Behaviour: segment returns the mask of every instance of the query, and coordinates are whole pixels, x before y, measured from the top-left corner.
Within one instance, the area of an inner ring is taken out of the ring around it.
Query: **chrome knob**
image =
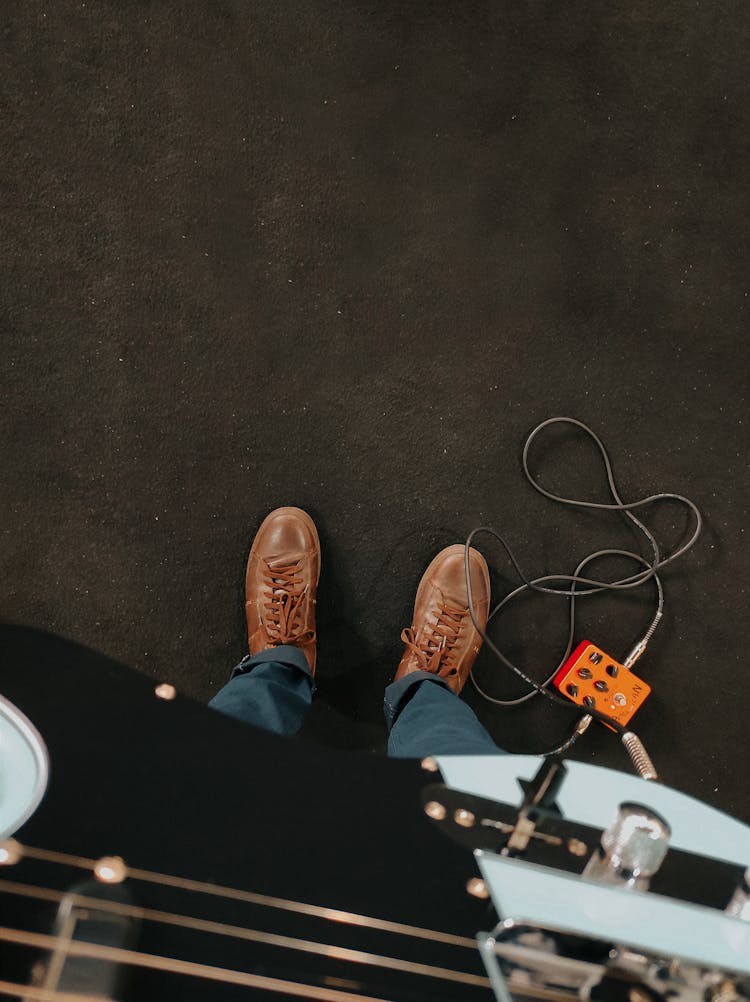
[[[750,921],[750,866],[745,871],[742,879],[726,909],[726,914],[745,921]]]
[[[615,821],[603,832],[599,848],[592,856],[583,873],[585,877],[599,882],[618,885],[628,889],[647,891],[650,878],[657,872],[667,852],[671,832],[668,823],[652,810],[642,805],[633,803],[624,803],[619,806]]]

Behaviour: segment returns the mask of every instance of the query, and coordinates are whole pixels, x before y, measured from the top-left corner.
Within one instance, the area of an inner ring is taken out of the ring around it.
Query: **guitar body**
[[[663,785],[585,764],[524,756],[440,757],[427,764],[331,750],[254,730],[182,697],[159,698],[152,680],[87,650],[33,631],[5,628],[0,691],[29,721],[14,724],[19,734],[39,730],[49,754],[50,774],[43,800],[0,854],[0,998],[61,1002],[152,1000],[323,999],[327,1002],[521,999],[675,1002],[750,1001],[750,830],[738,821]],[[651,824],[664,849],[646,881],[643,843],[627,865],[604,850],[617,811],[626,826]],[[19,805],[19,825],[39,799],[37,772],[47,766],[42,747],[26,756],[31,791],[28,805],[10,781],[6,799]],[[0,779],[15,740],[0,728]]]
[[[446,839],[422,812],[420,790],[435,778],[412,761],[394,761],[362,753],[340,753],[252,729],[178,695],[173,701],[156,698],[152,680],[83,648],[30,630],[5,627],[0,691],[34,723],[47,745],[51,765],[48,788],[39,808],[14,836],[22,844],[76,858],[121,857],[128,868],[351,913],[467,939],[463,945],[308,914],[154,880],[131,879],[111,889],[113,900],[125,889],[137,908],[209,922],[199,930],[143,919],[122,932],[121,946],[137,950],[139,956],[173,958],[210,970],[249,972],[281,986],[288,980],[320,987],[334,1000],[339,992],[391,999],[492,999],[480,957],[469,941],[492,921],[492,907],[466,893],[466,882],[479,873],[471,851]],[[300,995],[134,964],[119,966],[118,1000],[292,998]],[[439,967],[472,977],[458,981],[366,964],[246,939],[216,931],[211,923]],[[63,894],[91,882],[91,871],[62,863],[28,858],[0,869],[4,881]],[[0,926],[46,936],[59,920],[59,902],[5,892],[0,893]],[[39,981],[49,960],[49,948],[0,942],[1,981],[27,984],[35,962]]]

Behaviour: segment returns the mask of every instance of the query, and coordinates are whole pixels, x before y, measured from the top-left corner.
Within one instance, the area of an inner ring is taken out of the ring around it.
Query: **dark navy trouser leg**
[[[498,754],[502,753],[469,706],[455,695],[446,682],[427,672],[415,672],[386,687],[384,707],[389,734],[388,754],[393,757],[424,757],[428,755],[479,754]],[[299,731],[315,691],[315,684],[305,657],[299,648],[289,645],[246,656],[233,671],[230,680],[209,703],[212,708],[247,723],[281,735],[292,736]]]
[[[315,684],[303,652],[297,646],[285,645],[263,651],[255,655],[247,655],[233,671],[229,681],[209,703],[210,707],[249,724],[281,735],[292,736],[299,731],[315,691]]]
[[[421,671],[411,673],[388,686],[385,693],[384,710],[389,733],[388,754],[393,757],[417,757],[465,754],[503,754],[503,750],[497,746],[469,706],[454,693],[445,681],[428,672]]]

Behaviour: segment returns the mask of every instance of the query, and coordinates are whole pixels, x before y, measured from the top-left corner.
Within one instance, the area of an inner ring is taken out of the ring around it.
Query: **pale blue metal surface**
[[[646,951],[750,974],[750,924],[717,911],[648,893],[639,893],[598,884],[579,876],[477,850],[477,860],[500,919],[621,943]],[[663,785],[585,763],[566,761],[568,772],[556,800],[566,818],[604,829],[611,823],[621,802],[631,801],[647,805],[664,817],[672,829],[671,846],[746,866],[750,863],[750,828],[719,811]],[[523,794],[518,779],[532,779],[543,760],[538,756],[448,756],[436,759],[448,787],[507,803],[519,804]]]
[[[640,893],[593,883],[578,876],[520,861],[478,851],[477,860],[501,919],[509,917],[517,924],[527,924],[560,930],[588,937],[613,941],[669,957],[679,957],[711,966],[718,966],[744,973],[750,973],[750,923],[729,917],[718,911],[684,903],[649,893]]]
[[[750,864],[750,828],[739,821],[691,797],[656,782],[643,780],[636,776],[566,759],[568,773],[557,801],[564,815],[570,819],[605,829],[614,818],[619,804],[625,801],[632,801],[652,807],[668,821],[672,834],[670,841],[672,847],[734,862],[746,867]],[[446,784],[454,789],[513,804],[519,803],[523,793],[517,779],[532,779],[543,760],[540,756],[440,756],[437,761]]]
[[[31,815],[41,800],[47,786],[49,771],[48,755],[43,740],[34,726],[12,703],[0,696],[0,841],[12,835]]]

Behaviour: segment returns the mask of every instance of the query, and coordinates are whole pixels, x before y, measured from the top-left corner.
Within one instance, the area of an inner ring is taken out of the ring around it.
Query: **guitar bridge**
[[[632,801],[621,802],[607,830],[565,816],[559,804],[571,802],[566,796],[569,774],[594,768],[552,758],[544,760],[531,780],[519,780],[524,795],[517,805],[434,783],[423,789],[424,810],[442,832],[474,853],[483,877],[466,885],[470,892],[492,900],[499,920],[491,932],[477,933],[478,946],[498,1002],[511,1002],[515,999],[588,1000],[599,1002],[750,1002],[750,924],[746,919],[750,897],[743,865],[670,845],[671,829],[664,816],[652,807]],[[627,777],[648,798],[659,798],[655,787]],[[450,774],[452,766],[439,760],[440,769]]]

